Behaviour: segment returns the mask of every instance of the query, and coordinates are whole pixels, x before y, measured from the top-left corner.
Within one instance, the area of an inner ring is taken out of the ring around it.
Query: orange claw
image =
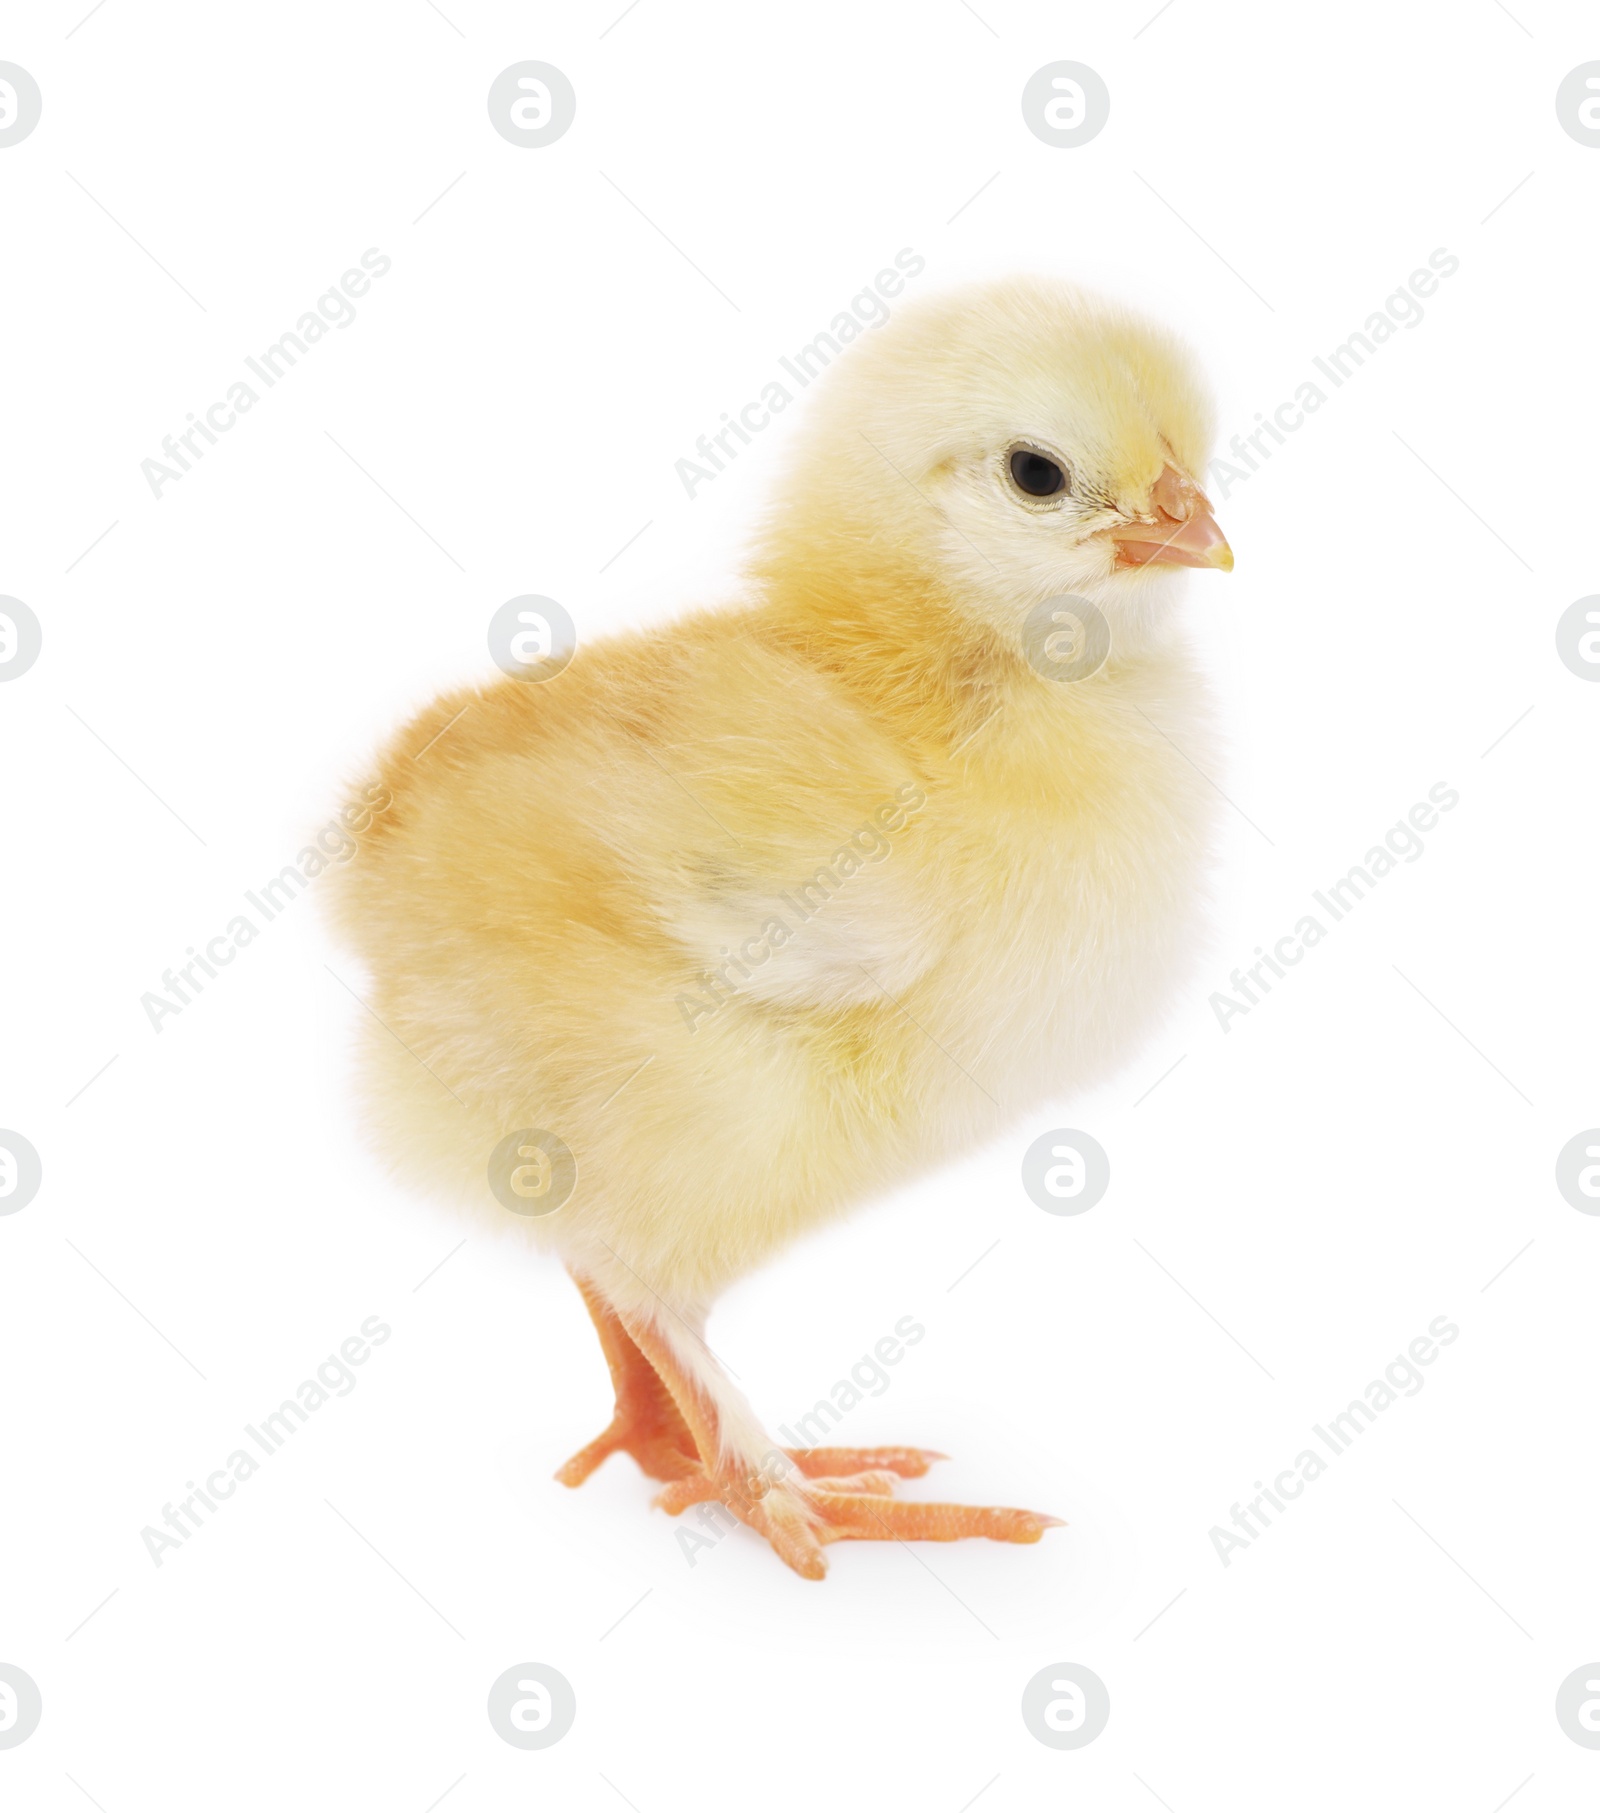
[[[1037,1542],[1047,1528],[1062,1527],[1065,1520],[1019,1509],[884,1500],[862,1495],[823,1493],[815,1500],[823,1521],[817,1535],[824,1542],[843,1540],[903,1540],[950,1541],[973,1537],[1020,1543]]]

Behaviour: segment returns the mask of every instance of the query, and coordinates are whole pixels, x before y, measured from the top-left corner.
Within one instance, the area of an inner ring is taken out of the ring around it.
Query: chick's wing
[[[675,713],[651,756],[681,793],[672,813],[683,841],[653,902],[658,924],[695,964],[748,997],[794,1007],[837,1007],[880,999],[909,985],[931,962],[937,937],[917,875],[925,855],[918,834],[928,800],[908,761],[852,704],[809,676],[784,673],[758,657],[731,661],[695,692],[693,709]]]

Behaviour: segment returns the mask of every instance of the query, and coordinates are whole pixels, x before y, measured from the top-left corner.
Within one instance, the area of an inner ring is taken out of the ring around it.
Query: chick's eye
[[[1047,457],[1030,449],[1017,449],[1011,453],[1009,464],[1012,479],[1022,492],[1033,497],[1049,497],[1063,492],[1067,487],[1066,477],[1060,465]]]

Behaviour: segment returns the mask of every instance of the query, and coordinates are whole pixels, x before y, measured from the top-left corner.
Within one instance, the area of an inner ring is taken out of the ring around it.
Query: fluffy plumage
[[[772,1446],[697,1337],[717,1292],[797,1235],[1103,1075],[1138,1043],[1187,959],[1212,813],[1203,694],[1174,609],[1176,576],[1155,544],[1194,545],[1184,564],[1223,564],[1204,503],[1187,483],[1208,453],[1208,410],[1184,350],[1144,322],[1051,281],[1012,281],[911,308],[855,346],[819,387],[755,547],[741,606],[587,646],[547,685],[507,679],[442,698],[399,733],[378,772],[392,797],[337,886],[336,921],[370,969],[374,1009],[412,1053],[378,1030],[370,1053],[380,1145],[402,1170],[507,1220],[485,1182],[489,1153],[510,1130],[537,1125],[561,1136],[577,1158],[578,1188],[556,1213],[525,1222],[651,1350],[660,1344],[716,1433],[715,1470],[755,1472]],[[1055,683],[1026,659],[1020,632],[1033,606],[1064,592],[1089,598],[1111,623],[1112,654],[1091,678]],[[1019,444],[1059,462],[1071,491],[1043,499],[1020,493],[1006,464]],[[804,1482],[785,1482],[765,1502],[815,1533],[825,1522]]]

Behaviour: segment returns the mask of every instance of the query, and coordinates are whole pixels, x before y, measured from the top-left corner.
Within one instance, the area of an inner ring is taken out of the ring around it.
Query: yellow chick
[[[1033,1512],[899,1501],[892,1488],[942,1457],[917,1448],[780,1450],[705,1343],[706,1316],[721,1290],[794,1238],[1101,1077],[1128,1057],[1187,964],[1212,819],[1204,693],[1175,612],[1177,568],[1233,565],[1195,476],[1209,452],[1209,408],[1185,350],[1150,324],[1053,280],[1008,280],[909,308],[860,342],[821,381],[749,566],[742,605],[587,646],[545,684],[510,677],[444,697],[399,733],[377,775],[391,797],[335,888],[335,921],[372,975],[371,1103],[382,1146],[400,1171],[520,1224],[571,1269],[596,1324],[617,1394],[612,1424],[557,1474],[573,1486],[619,1449],[660,1481],[668,1510],[718,1499],[804,1577],[825,1573],[824,1544],[849,1538],[1036,1540],[1056,1520]]]

